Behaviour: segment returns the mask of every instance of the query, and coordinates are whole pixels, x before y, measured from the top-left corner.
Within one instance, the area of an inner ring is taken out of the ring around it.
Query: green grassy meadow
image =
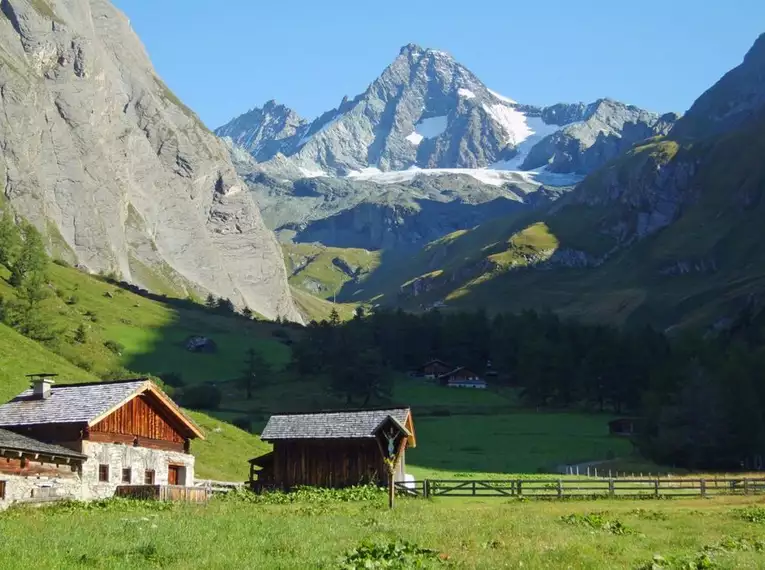
[[[538,413],[518,411],[497,415],[476,415],[414,418],[418,447],[407,452],[407,470],[418,479],[431,478],[502,478],[514,473],[530,474],[555,472],[557,465],[584,462],[612,457],[628,457],[632,452],[630,441],[608,435],[608,416],[567,413]]]
[[[435,558],[415,567],[481,569],[493,568],[570,569],[714,568],[718,569],[761,568],[765,562],[765,526],[759,517],[765,508],[750,497],[730,497],[704,500],[523,502],[501,499],[400,499],[393,511],[387,510],[383,500],[286,504],[276,505],[217,500],[203,506],[181,505],[119,504],[104,508],[12,509],[0,515],[0,568],[201,568],[210,569],[251,568],[286,569],[377,568],[414,568],[414,565],[384,566],[340,565],[347,552],[367,540],[382,545],[404,540],[434,551]],[[657,554],[676,565],[651,566]],[[710,565],[690,565],[706,555]],[[583,523],[594,519],[594,527]]]

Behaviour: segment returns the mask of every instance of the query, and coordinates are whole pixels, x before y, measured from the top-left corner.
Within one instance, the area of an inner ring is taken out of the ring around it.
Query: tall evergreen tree
[[[22,227],[23,240],[18,255],[14,261],[11,270],[11,274],[10,283],[15,287],[21,286],[26,278],[32,275],[36,274],[44,279],[46,278],[48,265],[48,258],[41,235],[33,225],[25,223]]]
[[[239,379],[239,384],[245,391],[247,400],[252,399],[253,391],[259,383],[262,386],[272,372],[269,364],[260,354],[251,347],[247,352],[247,357],[245,362],[245,366]]]
[[[0,265],[4,265],[7,269],[12,269],[21,246],[21,239],[19,229],[16,225],[10,207],[6,206],[3,210],[0,220]]]

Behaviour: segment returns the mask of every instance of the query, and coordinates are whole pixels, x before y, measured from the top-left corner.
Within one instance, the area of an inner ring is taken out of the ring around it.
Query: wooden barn
[[[298,486],[311,486],[336,488],[368,483],[387,484],[388,476],[384,457],[395,461],[394,481],[405,481],[405,449],[415,446],[416,442],[411,412],[408,408],[377,410],[339,411],[271,416],[261,436],[262,440],[273,443],[273,451],[250,461],[250,481],[253,489],[274,488],[288,489]]]

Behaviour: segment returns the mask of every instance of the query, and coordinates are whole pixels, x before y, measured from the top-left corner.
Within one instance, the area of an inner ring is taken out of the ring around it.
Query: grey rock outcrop
[[[522,166],[523,170],[545,167],[552,172],[588,174],[621,155],[638,142],[656,136],[666,135],[672,127],[677,119],[675,114],[660,115],[607,99],[602,99],[588,106],[584,111],[581,119],[548,136],[531,149]]]
[[[117,272],[125,279],[152,289],[170,289],[180,294],[212,292],[267,316],[301,320],[290,296],[278,243],[263,223],[259,211],[232,164],[225,146],[176,98],[155,73],[145,51],[126,17],[105,0],[3,0],[0,21],[0,172],[4,195],[18,212],[35,223],[43,231],[54,254],[96,271]]]

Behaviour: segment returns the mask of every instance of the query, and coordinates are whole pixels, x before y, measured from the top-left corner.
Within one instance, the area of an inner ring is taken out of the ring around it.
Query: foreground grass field
[[[116,506],[103,509],[64,509],[12,510],[0,516],[0,568],[90,568],[321,569],[365,566],[341,566],[343,555],[366,540],[383,545],[405,540],[436,552],[440,558],[426,562],[423,568],[626,569],[651,568],[656,554],[671,562],[653,568],[762,568],[765,563],[765,508],[748,497],[731,497],[711,500],[643,501],[517,502],[500,499],[484,500],[401,500],[393,512],[386,510],[383,500],[346,503],[329,502],[270,505],[215,501],[205,506],[174,505],[163,511],[163,505]],[[710,566],[690,565],[706,556]]]

